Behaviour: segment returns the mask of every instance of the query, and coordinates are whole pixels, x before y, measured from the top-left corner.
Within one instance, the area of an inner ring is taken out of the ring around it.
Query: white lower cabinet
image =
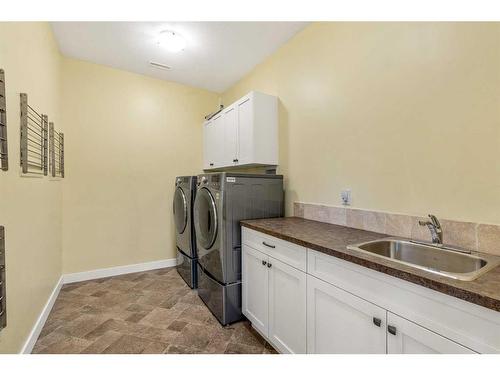
[[[291,353],[422,354],[439,353],[454,354],[477,353],[500,353],[500,314],[496,312],[392,277],[363,267],[244,227],[242,237],[242,292],[243,313],[260,333],[281,353]]]
[[[305,273],[269,256],[268,265],[270,266],[269,271],[269,327],[268,338],[281,353],[306,353],[306,273]]]
[[[246,245],[242,246],[242,265],[243,269],[242,282],[242,306],[243,314],[251,321],[253,326],[282,353],[306,353],[306,273],[254,249]]]
[[[379,307],[312,276],[307,275],[307,345],[308,353],[324,353],[339,354],[343,353],[384,354],[386,350],[386,310]]]
[[[308,353],[333,354],[435,354],[439,353],[448,354],[466,354],[475,352],[459,344],[354,295],[312,276],[307,275],[307,343]]]
[[[436,354],[440,353],[445,354],[473,354],[475,352],[461,345],[442,336],[416,324],[399,316],[389,312],[387,314],[387,352],[390,354]]]
[[[242,260],[242,309],[245,316],[251,321],[253,325],[261,334],[268,335],[268,311],[269,301],[268,297],[269,293],[268,288],[268,271],[267,264],[268,256],[250,247],[243,245]]]

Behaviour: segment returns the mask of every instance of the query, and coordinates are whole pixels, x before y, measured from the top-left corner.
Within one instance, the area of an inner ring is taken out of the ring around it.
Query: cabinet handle
[[[268,268],[271,268],[272,266],[271,262],[270,264],[269,262],[267,265]]]
[[[238,159],[233,159],[233,162],[238,162]]]
[[[262,265],[264,266],[268,263],[266,261],[262,260]]]
[[[263,240],[262,244],[270,248],[275,248],[275,245],[271,245],[267,243],[264,241]]]
[[[212,166],[215,164],[213,163],[211,163],[208,165]]]
[[[389,325],[388,328],[387,327],[389,333],[393,335],[396,335],[397,330],[395,326],[393,326]]]
[[[373,317],[373,324],[377,326],[378,327],[382,326],[381,325],[381,319],[379,318]]]

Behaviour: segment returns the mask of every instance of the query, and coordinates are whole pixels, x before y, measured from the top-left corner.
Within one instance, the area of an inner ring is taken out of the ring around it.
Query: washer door
[[[187,225],[188,213],[187,200],[185,195],[183,191],[180,187],[177,187],[174,196],[173,207],[174,219],[176,228],[179,234],[183,233]]]
[[[195,230],[197,241],[203,248],[208,249],[212,246],[216,238],[217,232],[217,215],[215,202],[211,193],[207,188],[202,188],[197,193],[194,208],[194,216]]]

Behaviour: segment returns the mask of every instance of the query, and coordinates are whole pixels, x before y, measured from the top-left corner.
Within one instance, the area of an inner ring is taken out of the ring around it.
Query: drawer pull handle
[[[262,244],[270,248],[275,248],[276,246],[275,245],[271,245],[269,244],[264,241],[263,240]]]
[[[389,325],[388,328],[388,332],[393,335],[396,335],[397,330],[395,326],[393,326]]]
[[[268,263],[266,261],[262,260],[262,265],[264,266]]]
[[[271,262],[270,264],[269,262],[267,265],[268,268],[271,268],[272,266]]]
[[[373,317],[373,324],[377,326],[378,327],[382,326],[381,325],[381,319],[379,318]]]

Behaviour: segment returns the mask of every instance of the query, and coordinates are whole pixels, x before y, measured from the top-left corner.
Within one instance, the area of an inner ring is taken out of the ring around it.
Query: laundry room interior
[[[500,22],[360,22],[267,20],[243,22],[212,21],[0,22],[0,354],[447,354],[500,353]]]

